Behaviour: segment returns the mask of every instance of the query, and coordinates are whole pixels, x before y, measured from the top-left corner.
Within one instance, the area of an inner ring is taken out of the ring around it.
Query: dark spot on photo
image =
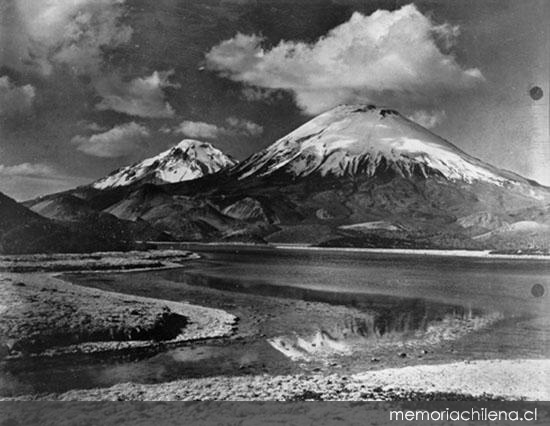
[[[538,86],[534,86],[529,90],[529,94],[532,99],[536,101],[541,99],[543,96],[543,89]]]
[[[538,298],[543,296],[545,292],[545,289],[543,285],[536,283],[538,284],[534,284],[531,289],[531,292],[533,296]]]

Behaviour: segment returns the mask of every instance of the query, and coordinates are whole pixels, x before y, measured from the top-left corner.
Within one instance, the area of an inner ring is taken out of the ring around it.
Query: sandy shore
[[[291,245],[293,244],[283,245],[279,244],[274,246],[276,249],[290,249],[314,251],[333,251],[346,252],[369,253],[396,254],[430,256],[448,256],[457,257],[478,258],[495,259],[510,260],[514,259],[519,260],[539,260],[550,261],[550,256],[546,255],[520,254],[503,254],[491,253],[491,250],[453,250],[431,249],[403,249],[381,248],[357,248],[335,247],[319,247],[300,245]]]
[[[322,375],[257,376],[239,377],[215,377],[203,379],[191,379],[153,385],[145,385],[130,383],[121,384],[105,389],[75,390],[60,394],[41,395],[36,397],[20,397],[16,399],[67,400],[84,400],[88,401],[105,400],[219,400],[237,401],[250,400],[258,401],[281,400],[343,400],[347,401],[366,400],[484,400],[492,399],[505,400],[550,400],[550,360],[541,360],[500,360],[465,362],[447,364],[414,366],[373,371],[347,376],[334,374]]]
[[[535,260],[550,261],[550,255],[544,254],[513,254],[495,253],[491,250],[442,249],[412,249],[390,248],[372,248],[350,247],[319,247],[311,245],[299,244],[284,244],[280,243],[274,244],[262,244],[231,242],[202,243],[192,242],[182,242],[176,243],[158,242],[152,241],[151,243],[158,247],[173,247],[179,245],[183,247],[221,247],[242,248],[292,250],[315,251],[338,252],[373,253],[382,254],[386,254],[432,256],[457,257],[473,258],[511,260]]]
[[[209,308],[183,303],[102,291],[71,284],[61,280],[50,274],[40,273],[26,274],[0,273],[0,356],[5,359],[109,351],[133,348],[142,348],[160,344],[175,343],[213,337],[227,336],[232,333],[236,318],[222,310]]]
[[[145,251],[111,252],[102,252],[75,254],[42,254],[20,255],[6,255],[0,256],[0,272],[14,272],[18,273],[39,272],[79,272],[99,271],[106,272],[135,270],[163,269],[179,267],[187,261],[199,258],[197,254],[183,250],[149,250]]]

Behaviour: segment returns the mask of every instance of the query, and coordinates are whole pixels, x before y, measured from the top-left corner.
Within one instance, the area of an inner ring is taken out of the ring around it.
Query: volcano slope
[[[268,223],[280,229],[261,237],[273,242],[367,247],[510,248],[518,240],[522,248],[548,248],[548,234],[550,193],[548,189],[511,172],[501,170],[468,155],[450,143],[400,115],[396,111],[361,105],[346,105],[334,109],[315,118],[242,163],[217,176],[218,180],[205,197],[222,211],[232,213],[233,218],[255,223]],[[272,229],[248,227],[253,233]],[[513,224],[526,221],[532,226],[520,227]]]
[[[316,117],[240,164],[228,166],[198,179],[162,185],[151,185],[138,181],[123,187],[100,189],[91,186],[77,189],[72,194],[87,201],[88,205],[125,219],[142,219],[178,240],[291,243],[329,246],[495,249],[547,251],[550,247],[550,189],[511,172],[499,169],[467,154],[452,144],[392,110],[368,105],[342,105]]]

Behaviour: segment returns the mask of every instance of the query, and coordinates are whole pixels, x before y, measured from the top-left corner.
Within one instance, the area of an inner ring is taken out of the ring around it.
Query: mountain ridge
[[[184,139],[174,146],[167,150],[162,152],[157,155],[118,169],[92,183],[92,187],[101,190],[121,186],[127,186],[136,182],[144,183],[149,182],[160,184],[193,180],[209,174],[215,173],[225,168],[236,164],[235,160],[225,154],[208,143],[192,139]]]
[[[545,229],[550,222],[550,189],[512,172],[500,169],[469,155],[452,144],[404,117],[394,110],[367,105],[343,105],[316,117],[240,163],[228,165],[213,173],[202,174],[199,178],[168,183],[147,179],[137,179],[124,186],[113,186],[100,189],[90,186],[76,188],[71,194],[86,201],[87,205],[123,220],[142,220],[176,240],[193,241],[226,241],[294,243],[330,246],[403,247],[412,248],[529,249],[535,246],[550,250],[550,235],[534,236],[533,229]],[[521,226],[526,220],[541,224],[540,228]],[[501,228],[498,233],[487,234],[497,228]],[[29,201],[28,206],[44,200]],[[44,199],[61,197],[55,194]]]
[[[404,117],[395,110],[386,108],[378,108],[373,105],[341,105],[312,119],[258,153],[237,165],[234,169],[238,179],[245,179],[250,176],[266,176],[281,171],[300,177],[315,173],[326,176],[331,174],[337,176],[360,174],[374,175],[379,167],[389,167],[406,177],[418,173],[426,177],[431,174],[440,174],[449,179],[460,179],[470,182],[474,180],[484,180],[499,184],[510,182],[538,184],[510,171],[499,169],[470,155],[416,123]]]
[[[83,200],[77,201],[69,206],[70,220],[58,220],[61,211],[64,216],[67,212],[58,208],[68,197],[64,196],[46,202],[50,204],[45,206],[47,217],[28,208],[0,192],[0,254],[7,254],[46,253],[59,252],[75,253],[80,252],[120,250],[126,250],[137,247],[135,242],[136,238],[143,235],[158,236],[162,234],[154,230],[150,231],[150,224],[137,224],[125,223],[114,217],[108,217],[105,213],[94,212],[91,217],[82,207],[87,203]]]

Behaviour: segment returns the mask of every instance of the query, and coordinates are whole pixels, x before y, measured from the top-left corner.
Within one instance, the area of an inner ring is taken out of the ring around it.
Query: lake
[[[227,287],[240,286],[249,288],[269,286],[316,290],[337,293],[350,293],[358,295],[384,295],[399,298],[417,298],[475,308],[492,309],[508,312],[522,312],[548,314],[548,297],[536,298],[532,294],[533,285],[540,284],[548,290],[550,282],[550,260],[516,259],[512,260],[443,256],[325,250],[277,249],[249,247],[214,246],[189,244],[184,246],[202,255],[203,261],[191,263],[185,270],[177,270],[170,276],[177,279],[178,274],[207,278],[204,283],[208,285],[217,280]]]
[[[200,254],[202,259],[190,261],[181,268],[160,271],[102,274],[95,273],[66,275],[71,282],[109,290],[220,307],[240,316],[241,337],[187,345],[158,352],[106,358],[84,357],[76,362],[43,362],[5,369],[0,380],[0,394],[5,395],[107,386],[122,382],[156,383],[190,377],[247,374],[284,374],[309,371],[313,368],[346,368],[350,371],[423,362],[439,362],[459,359],[548,357],[550,349],[550,314],[548,292],[550,285],[550,261],[523,259],[508,260],[484,258],[322,250],[279,249],[237,246],[185,245]],[[276,338],[289,345],[309,337],[316,330],[331,341],[362,343],[360,354],[346,357],[334,363],[310,363],[305,366],[293,361],[268,341]],[[442,324],[457,324],[464,329],[470,319],[498,318],[487,327],[451,339],[435,340],[429,350],[410,342],[421,340]],[[395,341],[407,350],[406,357],[397,360]],[[374,366],[368,362],[374,356],[381,362]],[[540,285],[546,291],[541,296]]]

